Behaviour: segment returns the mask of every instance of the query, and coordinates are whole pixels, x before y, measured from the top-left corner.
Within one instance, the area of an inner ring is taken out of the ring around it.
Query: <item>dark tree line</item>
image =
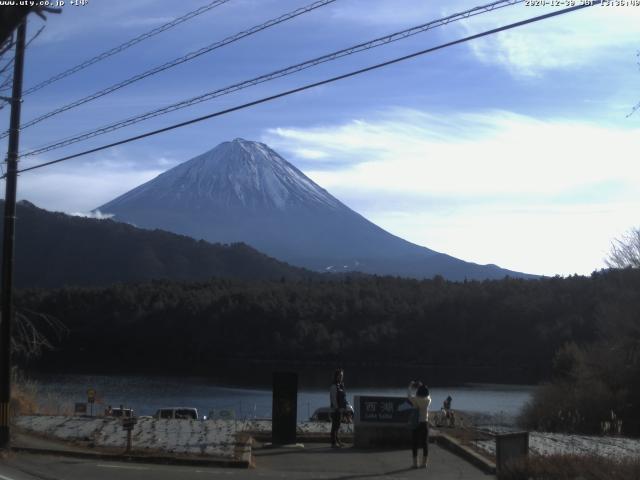
[[[612,270],[587,277],[551,278],[536,280],[505,279],[498,281],[448,282],[439,277],[423,281],[384,277],[357,277],[270,281],[213,280],[197,283],[158,281],[135,285],[118,285],[106,288],[67,288],[52,290],[28,290],[18,293],[17,306],[62,320],[70,332],[55,348],[29,367],[75,370],[183,372],[199,373],[225,361],[339,362],[345,364],[395,364],[439,367],[482,368],[498,372],[507,367],[523,371],[522,382],[551,378],[554,355],[564,344],[591,345],[605,337],[620,340],[620,333],[638,328],[638,317],[621,313],[631,301],[640,304],[640,272],[636,270]]]
[[[533,399],[523,412],[522,419],[527,426],[537,429],[583,432],[595,434],[604,433],[623,433],[636,436],[640,435],[640,353],[640,293],[636,279],[640,276],[640,269],[628,269],[609,272],[603,292],[608,300],[597,306],[593,339],[589,342],[580,342],[573,338],[558,350],[553,361],[551,381],[536,392]]]
[[[616,269],[601,277],[606,279],[601,288],[606,300],[597,305],[594,339],[586,343],[573,339],[562,346],[554,356],[552,380],[537,391],[522,413],[522,423],[531,428],[547,430],[576,431],[590,433],[624,433],[639,436],[640,432],[640,320],[640,297],[635,279],[640,275],[640,228],[636,227],[612,242],[611,252],[606,260],[607,265]]]

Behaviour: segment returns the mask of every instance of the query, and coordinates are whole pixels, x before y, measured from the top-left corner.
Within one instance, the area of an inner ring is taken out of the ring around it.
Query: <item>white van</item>
[[[106,416],[111,416],[121,418],[130,418],[135,417],[134,409],[130,408],[112,408],[110,409],[106,409],[108,410],[104,412]]]
[[[162,408],[156,411],[153,417],[156,419],[179,419],[198,420],[198,412],[196,408],[184,407],[172,407],[168,408]]]

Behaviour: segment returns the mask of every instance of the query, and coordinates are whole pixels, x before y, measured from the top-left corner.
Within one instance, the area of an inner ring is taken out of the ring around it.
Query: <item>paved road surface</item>
[[[255,451],[256,469],[241,469],[193,467],[114,462],[22,453],[11,453],[0,461],[0,480],[111,480],[115,479],[132,480],[149,480],[153,479],[168,480],[200,480],[212,478],[271,480],[288,478],[306,480],[321,479],[325,480],[408,479],[426,478],[448,480],[489,480],[496,477],[485,474],[467,462],[434,444],[430,445],[430,463],[427,471],[408,468],[412,457],[408,451],[386,450],[357,450],[349,448],[341,450],[332,450],[325,444],[309,444],[303,449],[263,449]]]
[[[411,468],[411,454],[409,450],[358,450],[349,448],[341,450],[333,450],[324,444],[314,445],[309,443],[305,449],[295,450],[279,449],[254,451],[258,473],[272,473],[274,478],[327,479],[345,480],[358,479],[415,479],[428,477],[433,479],[488,480],[496,477],[486,474],[466,461],[434,444],[430,444],[430,458],[428,470],[415,470]]]

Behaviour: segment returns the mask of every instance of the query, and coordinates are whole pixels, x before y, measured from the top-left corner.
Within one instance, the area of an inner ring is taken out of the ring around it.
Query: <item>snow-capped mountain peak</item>
[[[342,204],[268,146],[262,143],[237,138],[230,142],[224,142],[213,149],[173,168],[100,208],[111,208],[144,197],[155,201],[183,203],[202,208],[212,201],[217,206],[252,208],[272,208],[283,210],[294,207],[321,207],[334,209],[345,208]]]
[[[130,223],[142,228],[158,228],[214,242],[245,242],[261,251],[292,264],[320,271],[357,270],[369,273],[403,275],[421,278],[438,274],[453,279],[476,278],[500,278],[506,274],[520,276],[517,272],[510,272],[494,266],[484,266],[466,262],[408,242],[384,230],[344,205],[265,144],[236,138],[179,165],[100,207],[102,214],[112,214],[114,219]]]

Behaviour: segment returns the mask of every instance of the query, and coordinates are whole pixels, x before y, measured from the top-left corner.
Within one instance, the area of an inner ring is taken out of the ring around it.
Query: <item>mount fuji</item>
[[[222,143],[213,149],[173,168],[98,208],[104,214],[112,214],[115,220],[130,223],[142,228],[161,229],[213,242],[231,243],[244,242],[280,260],[318,271],[348,271],[425,278],[441,275],[450,280],[502,278],[507,275],[515,277],[534,277],[529,275],[502,269],[495,265],[481,265],[464,261],[409,242],[384,230],[344,205],[265,144],[239,139]]]

